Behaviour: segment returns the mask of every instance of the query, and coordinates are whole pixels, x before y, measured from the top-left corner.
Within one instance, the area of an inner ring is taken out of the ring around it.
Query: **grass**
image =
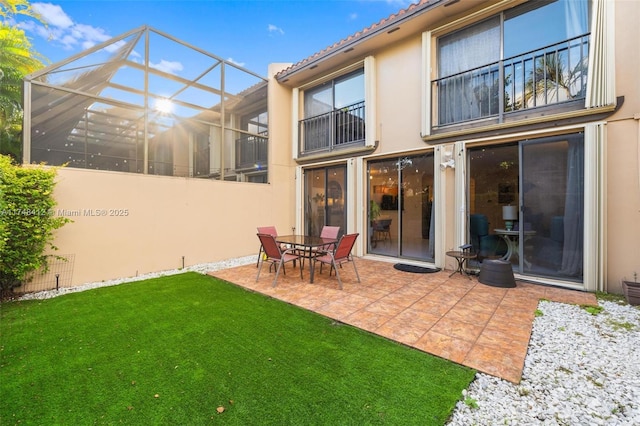
[[[211,424],[300,424],[329,425],[402,424],[443,425],[476,372],[470,369],[421,352],[346,325],[340,325],[327,318],[204,275],[187,273],[168,277],[75,293],[48,300],[3,303],[0,314],[0,424]]]

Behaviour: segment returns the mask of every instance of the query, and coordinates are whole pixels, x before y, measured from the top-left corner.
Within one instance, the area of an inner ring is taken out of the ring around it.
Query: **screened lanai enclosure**
[[[159,175],[253,182],[266,182],[268,130],[267,115],[267,79],[242,67],[150,27],[143,26],[108,41],[26,77],[25,84],[24,162],[89,169]]]

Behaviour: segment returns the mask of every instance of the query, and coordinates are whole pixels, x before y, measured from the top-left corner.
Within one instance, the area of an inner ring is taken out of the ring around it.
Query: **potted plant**
[[[634,272],[633,277],[634,277],[633,281],[622,280],[624,295],[628,303],[632,305],[640,305],[640,284],[637,280],[637,272]]]
[[[381,211],[380,207],[374,200],[370,200],[369,213],[369,217],[370,223],[376,220],[381,215]]]
[[[381,208],[374,200],[370,200],[369,209],[369,236],[371,243],[372,247],[376,247],[376,242],[374,238],[374,233],[373,229],[374,229],[373,225],[375,220],[381,215]]]

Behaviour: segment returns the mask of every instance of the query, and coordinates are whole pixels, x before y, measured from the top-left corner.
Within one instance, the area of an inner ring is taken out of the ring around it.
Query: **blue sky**
[[[230,60],[258,74],[266,76],[268,64],[274,62],[297,62],[358,31],[410,5],[410,0],[339,0],[317,1],[279,0],[274,1],[258,0],[241,1],[231,0],[183,0],[179,1],[157,0],[153,1],[143,0],[116,1],[102,0],[71,0],[73,1],[30,2],[48,24],[47,28],[30,18],[17,17],[18,22],[32,42],[35,50],[48,59],[49,63],[55,63],[111,38],[144,25],[148,25],[225,59]]]

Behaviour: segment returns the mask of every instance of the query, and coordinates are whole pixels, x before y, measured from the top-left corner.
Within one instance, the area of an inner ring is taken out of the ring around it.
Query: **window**
[[[365,138],[365,95],[364,70],[362,69],[329,81],[305,91],[304,96],[304,119],[299,122],[300,144],[300,154],[337,149],[354,144],[364,144]]]
[[[558,0],[550,2],[528,2],[491,18],[443,36],[437,40],[438,67],[438,79],[432,82],[432,90],[438,105],[434,118],[439,126],[491,118],[503,122],[507,113],[533,108],[564,103],[585,98],[587,81],[589,42],[589,15],[590,2],[586,0]]]

